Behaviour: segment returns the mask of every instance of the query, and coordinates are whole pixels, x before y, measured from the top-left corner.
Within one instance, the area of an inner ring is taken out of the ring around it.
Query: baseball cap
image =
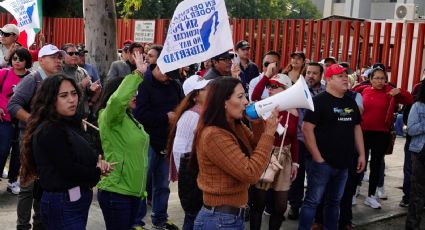
[[[234,54],[229,52],[230,51],[227,51],[223,53],[216,56],[211,59],[216,60],[223,58],[226,59],[232,59],[234,56]]]
[[[364,77],[368,78],[370,74],[370,73],[374,70],[370,68],[370,69],[365,70],[362,75]]]
[[[290,57],[293,58],[294,56],[298,56],[302,58],[304,61],[306,58],[305,54],[301,51],[296,51],[292,53],[291,53]]]
[[[1,32],[6,33],[12,33],[16,35],[19,35],[20,34],[19,30],[17,26],[13,24],[7,24],[3,26],[0,30]]]
[[[284,74],[278,74],[270,78],[269,82],[272,84],[274,84],[280,86],[285,86],[286,88],[290,88],[288,87],[292,86],[292,82],[288,75]]]
[[[249,43],[245,40],[242,40],[238,42],[235,47],[236,51],[238,49],[250,48],[250,47]]]
[[[378,68],[383,70],[384,72],[386,70],[385,65],[381,63],[375,63],[374,65],[373,63],[372,69],[377,69]]]
[[[333,75],[337,75],[342,73],[346,71],[346,68],[345,68],[338,64],[333,64],[327,68],[325,74],[325,78],[329,78]]]
[[[190,93],[194,90],[202,89],[208,84],[210,80],[206,80],[202,77],[198,75],[193,75],[185,80],[182,87],[183,87],[184,94],[187,96]]]
[[[65,51],[61,50],[60,50],[55,46],[51,44],[48,44],[44,46],[39,50],[38,57],[41,58],[41,57],[55,54],[59,52],[64,56],[66,54]]]
[[[120,53],[123,51],[127,52],[125,51],[129,50],[130,45],[133,43],[134,43],[133,40],[128,39],[123,42],[123,47],[117,51]]]

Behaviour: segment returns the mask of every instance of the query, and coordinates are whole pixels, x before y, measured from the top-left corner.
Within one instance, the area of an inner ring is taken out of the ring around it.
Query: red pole
[[[335,24],[335,26],[333,38],[333,43],[332,56],[338,59],[339,54],[340,42],[341,28],[342,22],[340,21],[336,21]]]
[[[314,27],[315,21],[313,20],[309,20],[308,25],[308,29],[306,45],[306,57],[310,59],[312,59],[312,48],[314,32]],[[321,61],[319,60],[315,60],[314,58],[314,61]]]
[[[266,25],[265,40],[264,49],[262,49],[266,51],[270,49],[271,39],[272,22],[271,18],[266,20]]]
[[[249,55],[252,59],[254,50],[253,48],[255,44],[254,45],[255,39],[254,41],[255,29],[255,20],[253,19],[249,19],[248,22],[248,41],[252,48],[251,48],[249,52]],[[259,60],[255,60],[256,63],[259,67],[258,63],[260,63]]]
[[[389,81],[397,85],[398,81],[399,62],[400,56],[401,47],[402,35],[403,27],[403,23],[396,23],[396,29],[394,39],[394,47],[392,52],[391,71],[391,77]]]
[[[344,35],[343,40],[343,44],[342,51],[341,60],[338,59],[338,56],[336,57],[335,58],[340,61],[347,61],[348,59],[348,55],[350,39],[351,25],[351,21],[348,21],[348,19],[345,23]]]
[[[297,29],[296,26],[297,28],[296,20],[292,19],[291,21],[290,19],[291,24],[290,29],[290,45],[289,50],[292,54],[293,51],[295,51],[295,47],[296,41],[295,43]]]
[[[281,67],[283,68],[285,67],[287,63],[288,51],[288,38],[289,26],[289,22],[288,20],[284,20],[283,24],[282,37],[282,45],[281,56],[282,54],[281,63]]]
[[[299,23],[300,27],[299,25],[298,36],[298,45],[297,50],[301,51],[305,51],[303,50],[304,46],[305,32],[305,23],[306,23],[304,19],[300,20],[299,19]]]
[[[419,25],[417,39],[416,47],[415,60],[414,73],[413,86],[420,81],[420,77],[422,72],[422,66],[424,50],[424,46],[425,28],[425,23],[420,23]]]
[[[354,29],[352,47],[351,60],[350,67],[353,69],[357,69],[358,61],[359,48],[360,32],[361,23],[360,21],[356,21],[355,23],[354,21]]]
[[[325,35],[324,44],[323,53],[323,57],[328,57],[330,52],[330,47],[332,31],[332,21],[328,20],[326,21],[325,22]]]
[[[389,63],[390,49],[391,41],[391,37],[392,23],[385,23],[384,36],[384,40],[382,54],[382,62],[384,65],[384,66],[388,67]]]
[[[255,61],[257,65],[257,66],[261,66],[261,62],[262,52],[261,54],[262,48],[262,44],[263,26],[263,20],[259,19],[258,20],[257,29],[256,46]]]
[[[367,22],[364,22],[364,30],[362,42],[362,49],[361,53],[360,64],[359,68],[361,68],[367,64],[369,64],[369,48],[370,34],[371,24],[369,21],[365,21]]]
[[[412,47],[414,28],[414,23],[408,23],[407,26],[407,31],[405,39],[404,59],[403,60],[402,81],[401,88],[407,90],[410,72],[411,59],[412,53]]]
[[[274,27],[274,37],[273,46],[273,50],[277,51],[279,46],[280,36],[280,32],[281,20],[275,20]]]
[[[317,21],[316,35],[315,42],[314,56],[314,60],[320,60],[321,58],[321,47],[322,31],[322,27],[323,21],[319,20],[320,21]]]
[[[238,26],[239,28],[238,23],[238,18],[237,20],[236,18],[232,20],[233,32],[233,41],[235,44],[238,40],[239,29]]]
[[[381,32],[381,23],[377,22],[374,27],[374,33],[372,51],[372,64],[379,62],[379,51]]]
[[[246,19],[241,19],[240,26],[241,41],[242,40],[246,40]],[[237,42],[236,40],[235,42]]]

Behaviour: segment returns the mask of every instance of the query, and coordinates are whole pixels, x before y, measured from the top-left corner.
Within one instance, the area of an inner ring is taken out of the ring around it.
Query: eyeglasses
[[[381,81],[385,81],[387,79],[385,78],[372,78],[371,80]]]
[[[272,84],[270,84],[266,86],[268,89],[275,89],[282,88],[284,87]]]
[[[12,61],[18,61],[18,59],[20,63],[21,62],[25,61],[25,59],[17,56],[13,56],[12,59]]]
[[[65,52],[70,56],[79,55],[79,52]]]
[[[7,33],[0,31],[0,36],[4,37],[8,37],[14,35],[13,33]]]
[[[233,60],[229,58],[219,58],[218,60],[221,61],[230,62]]]

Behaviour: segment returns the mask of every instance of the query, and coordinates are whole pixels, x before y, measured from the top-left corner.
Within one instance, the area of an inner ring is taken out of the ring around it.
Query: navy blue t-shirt
[[[354,129],[355,125],[359,125],[361,121],[361,116],[356,103],[353,99],[346,95],[342,98],[339,98],[332,95],[325,91],[315,96],[313,100],[315,111],[307,110],[303,121],[309,122],[316,125],[314,131],[318,148],[325,161],[334,168],[343,169],[348,168],[351,164],[353,155],[355,151]]]

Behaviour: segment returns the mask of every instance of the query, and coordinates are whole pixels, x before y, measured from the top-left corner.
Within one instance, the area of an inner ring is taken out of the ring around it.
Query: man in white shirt
[[[250,81],[248,91],[249,99],[251,102],[251,97],[255,87],[264,75],[267,69],[267,66],[271,63],[276,63],[276,66],[279,71],[281,67],[281,63],[280,60],[281,56],[278,52],[274,51],[268,51],[265,55],[263,59],[262,66],[263,66],[262,73],[258,76]],[[267,98],[269,96],[267,90],[264,90],[261,99]]]
[[[9,58],[10,58],[10,54],[13,53],[16,48],[20,47],[20,46],[17,42],[20,33],[18,28],[16,25],[12,24],[5,24],[0,30],[0,42],[1,40],[0,49],[0,67],[3,68],[8,66]]]

